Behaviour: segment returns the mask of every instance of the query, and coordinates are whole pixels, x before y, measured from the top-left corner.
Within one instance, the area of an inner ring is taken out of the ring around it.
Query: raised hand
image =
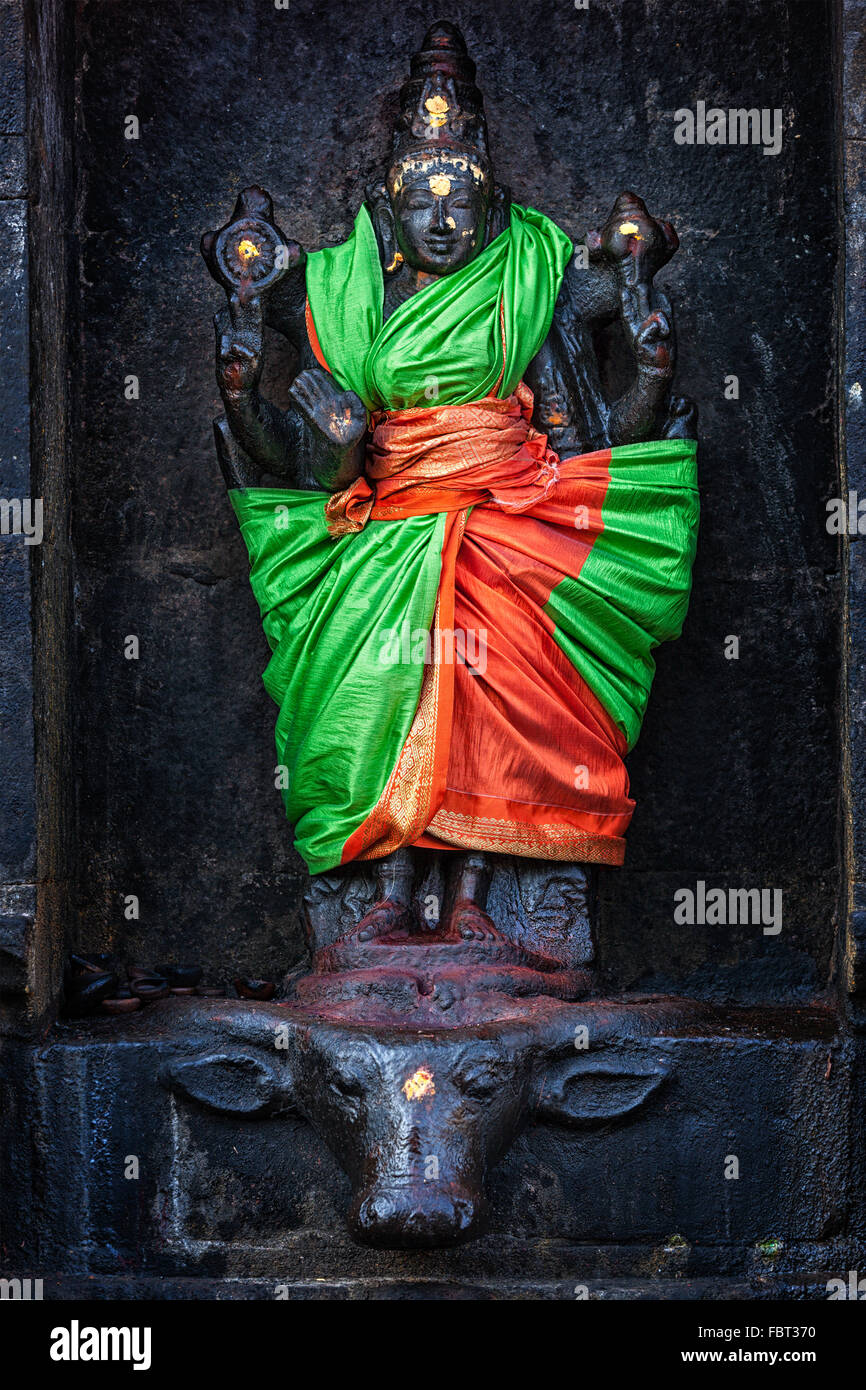
[[[350,390],[341,390],[332,375],[322,368],[312,368],[301,372],[295,379],[288,393],[302,414],[340,451],[348,450],[363,440],[367,427],[367,414],[365,406],[358,396]]]
[[[229,297],[227,310],[222,310],[214,316],[216,335],[216,378],[221,394],[233,399],[256,391],[261,375],[264,353],[263,334],[263,315],[261,301],[257,295],[251,294],[244,300],[237,291]]]
[[[671,325],[669,316],[660,311],[654,311],[641,323],[635,335],[633,345],[638,370],[649,371],[661,377],[670,378],[673,374],[673,342]]]

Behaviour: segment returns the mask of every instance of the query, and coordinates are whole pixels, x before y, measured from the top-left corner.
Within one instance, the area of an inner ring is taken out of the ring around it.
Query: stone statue
[[[517,204],[494,178],[481,95],[461,33],[444,21],[431,28],[411,63],[384,180],[371,187],[345,244],[309,254],[278,229],[270,196],[255,186],[243,192],[227,225],[203,238],[203,255],[228,298],[216,321],[216,371],[226,414],[215,425],[218,455],[251,560],[251,580],[272,654],[263,681],[279,707],[276,738],[285,809],[312,877],[306,906],[313,966],[288,982],[292,1005],[351,1033],[355,1073],[384,1075],[382,1030],[406,1029],[409,1041],[445,1029],[444,1048],[467,1068],[472,1028],[507,1019],[511,1031],[527,1026],[526,1002],[578,1000],[590,989],[585,866],[621,864],[632,810],[624,757],[638,735],[653,677],[652,647],[678,634],[686,612],[697,524],[693,405],[671,393],[677,350],[671,306],[653,279],[679,245],[673,227],[652,217],[639,196],[621,193],[606,224],[579,248],[541,212]],[[476,1218],[419,1220],[417,1197],[378,1205],[361,1234],[396,1244],[465,1238]],[[593,330],[620,322],[634,362],[633,382],[619,399],[607,400],[593,348]],[[286,336],[298,355],[288,411],[261,396],[264,324]],[[421,1063],[400,1088],[400,1106],[434,1102],[435,1082]],[[515,1101],[493,1150],[518,1128],[527,1103]],[[340,1127],[332,1106],[324,1129],[331,1143]]]

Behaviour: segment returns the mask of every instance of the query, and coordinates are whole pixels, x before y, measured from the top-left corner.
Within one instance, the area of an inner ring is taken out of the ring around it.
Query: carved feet
[[[404,941],[411,937],[419,941],[462,942],[485,943],[494,948],[509,945],[508,938],[497,927],[489,915],[470,899],[461,899],[455,904],[443,932],[419,932],[411,907],[396,900],[386,898],[373,905],[353,928],[340,938],[340,944],[367,943],[387,939],[391,941]]]
[[[415,923],[411,907],[392,899],[383,899],[368,910],[352,930],[347,933],[340,939],[344,942],[369,942],[386,937],[398,940],[404,940],[412,934]]]
[[[486,942],[493,946],[507,943],[507,938],[496,926],[491,917],[475,903],[467,899],[462,899],[456,903],[450,915],[444,935],[445,940]]]

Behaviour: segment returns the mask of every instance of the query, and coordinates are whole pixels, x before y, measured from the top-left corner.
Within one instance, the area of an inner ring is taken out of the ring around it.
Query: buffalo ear
[[[160,1068],[160,1081],[170,1090],[220,1113],[252,1118],[292,1109],[289,1075],[282,1076],[275,1067],[248,1053],[226,1052],[189,1059],[173,1059]]]
[[[638,1109],[667,1076],[667,1067],[623,1059],[584,1056],[572,1058],[553,1064],[543,1078],[541,1093],[536,1108],[536,1118],[574,1126],[600,1123],[629,1115]]]

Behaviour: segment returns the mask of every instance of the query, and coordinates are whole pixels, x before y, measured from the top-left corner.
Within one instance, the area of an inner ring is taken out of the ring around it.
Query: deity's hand
[[[313,426],[320,430],[332,444],[342,451],[351,448],[363,438],[367,428],[367,411],[361,399],[351,390],[341,390],[332,375],[321,367],[301,371],[292,384],[289,394],[297,407]]]
[[[625,192],[619,195],[608,219],[602,228],[587,235],[586,244],[591,260],[605,262],[613,269],[623,286],[636,287],[650,287],[654,275],[671,257],[678,248],[679,242],[676,232],[669,222],[657,220],[650,215],[643,200],[633,193]]]
[[[635,335],[633,342],[636,363],[639,370],[664,379],[672,378],[674,363],[673,340],[669,316],[660,311],[654,311],[641,323]]]
[[[223,396],[234,398],[249,394],[257,388],[261,375],[264,351],[263,338],[263,317],[261,301],[256,294],[244,299],[237,293],[233,293],[228,302],[228,309],[219,311],[214,318],[216,334],[216,369],[217,383]]]

